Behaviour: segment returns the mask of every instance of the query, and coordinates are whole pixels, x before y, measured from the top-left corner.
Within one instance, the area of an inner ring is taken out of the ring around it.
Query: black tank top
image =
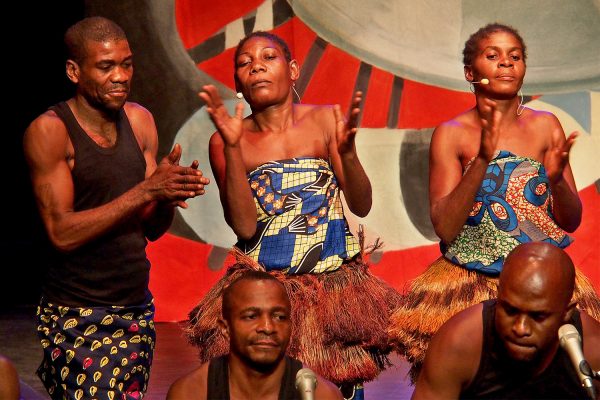
[[[207,400],[230,400],[229,387],[228,364],[227,355],[215,358],[210,361],[208,369],[207,386]],[[295,387],[295,380],[297,372],[302,368],[302,363],[295,359],[285,356],[285,368],[281,383],[281,386],[278,398],[280,400],[300,400],[300,397]]]
[[[131,217],[104,235],[69,253],[63,253],[53,250],[50,262],[43,285],[43,295],[47,301],[61,305],[76,306],[117,305],[135,305],[150,301],[151,297],[148,288],[150,264],[146,256],[145,248],[147,243],[140,220]],[[145,178],[146,162],[124,110],[120,110],[117,122],[117,137],[115,145],[110,148],[104,148],[95,143],[82,129],[66,102],[62,102],[50,108],[61,118],[65,125],[74,148],[74,167],[71,172],[74,185],[74,210],[80,211],[97,207],[107,203],[121,195]]]
[[[495,333],[494,324],[496,299],[484,301],[483,308],[483,341],[480,365],[473,382],[461,395],[460,399],[584,399],[589,398],[581,385],[567,353],[560,347],[551,363],[539,376],[531,378],[514,367],[506,357],[502,357],[503,352],[502,343]],[[576,309],[570,322],[574,325],[583,338],[580,314]]]

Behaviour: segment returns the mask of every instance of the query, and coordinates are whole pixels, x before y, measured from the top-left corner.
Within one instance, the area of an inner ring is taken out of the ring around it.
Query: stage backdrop
[[[197,94],[203,84],[217,84],[231,112],[236,102],[233,78],[233,51],[243,35],[258,30],[272,31],[287,41],[302,70],[297,86],[303,103],[338,103],[347,108],[354,90],[365,92],[357,144],[359,155],[373,186],[373,209],[365,219],[347,215],[354,232],[361,223],[367,232],[367,244],[379,238],[385,246],[370,257],[373,272],[401,291],[441,253],[428,214],[428,149],[433,127],[474,105],[474,99],[463,76],[461,51],[468,35],[487,23],[498,21],[518,28],[528,47],[528,70],[523,89],[528,107],[554,112],[560,120],[567,134],[576,129],[582,133],[572,151],[571,162],[584,208],[582,224],[573,235],[575,241],[567,251],[600,290],[600,159],[600,1],[584,0],[481,1],[473,0],[408,1],[314,0],[171,0],[106,2],[97,0],[85,2],[87,15],[104,15],[118,21],[128,34],[135,56],[133,98],[153,111],[159,129],[161,158],[177,142],[183,146],[183,165],[198,158],[202,171],[213,180],[204,196],[190,201],[188,210],[179,210],[170,232],[147,248],[152,263],[151,289],[156,299],[157,321],[181,321],[222,274],[231,260],[228,251],[236,239],[224,220],[217,189],[208,161],[208,140],[214,129]]]

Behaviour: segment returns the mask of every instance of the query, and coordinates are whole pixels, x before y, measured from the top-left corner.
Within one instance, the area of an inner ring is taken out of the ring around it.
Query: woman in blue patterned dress
[[[526,47],[519,33],[511,27],[500,24],[489,24],[476,32],[466,41],[463,56],[465,79],[474,86],[476,101],[475,107],[438,126],[433,133],[430,149],[430,214],[435,231],[441,240],[440,247],[443,255],[415,280],[402,305],[391,317],[390,334],[398,349],[413,365],[411,377],[416,378],[430,338],[447,319],[466,307],[495,296],[497,280],[506,255],[520,243],[542,240],[563,248],[573,241],[566,232],[573,232],[581,222],[582,208],[569,162],[569,153],[578,133],[571,133],[567,139],[557,118],[551,113],[524,107],[519,94],[526,71]],[[600,314],[600,302],[590,282],[579,271],[575,294],[580,306],[597,318]]]
[[[273,273],[284,282],[292,299],[294,331],[288,353],[302,361],[324,377],[340,385],[347,398],[362,398],[361,382],[374,379],[388,363],[389,344],[386,330],[390,311],[398,305],[399,293],[369,272],[363,259],[362,244],[349,230],[340,196],[342,191],[349,210],[360,218],[366,216],[372,204],[371,185],[356,152],[355,139],[361,92],[356,92],[347,122],[338,105],[330,106],[293,103],[294,86],[301,69],[282,38],[266,32],[254,32],[239,43],[235,55],[235,86],[251,107],[252,115],[242,119],[243,103],[238,104],[233,116],[229,115],[215,87],[208,84],[200,95],[217,130],[210,139],[210,162],[218,186],[226,220],[238,237],[237,254],[248,262]],[[226,352],[226,343],[217,330],[216,319],[220,317],[220,290],[234,278],[238,267],[234,266],[190,314],[189,338],[200,347],[202,361]]]

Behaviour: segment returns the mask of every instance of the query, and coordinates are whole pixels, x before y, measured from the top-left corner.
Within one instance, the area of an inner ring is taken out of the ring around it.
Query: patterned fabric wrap
[[[75,307],[59,306],[42,301],[38,308],[38,333],[43,349],[44,356],[37,373],[53,399],[93,399],[112,400],[141,399],[146,392],[155,342],[154,317],[154,306],[152,302],[141,306]]]
[[[241,241],[236,244],[242,251],[262,265],[267,270],[282,270],[288,274],[317,273],[336,270],[345,259],[350,259],[361,251],[359,243],[349,230],[348,224],[344,216],[340,193],[335,176],[328,162],[322,159],[306,157],[265,163],[249,173],[248,180],[254,197],[257,213],[257,229],[253,238],[247,241]]]
[[[548,179],[544,168],[541,163],[529,158],[517,156],[507,151],[500,151],[489,164],[481,186],[476,195],[472,209],[462,230],[453,242],[446,246],[440,244],[442,252],[447,259],[469,270],[475,270],[497,276],[501,271],[505,256],[520,243],[536,241],[549,242],[561,248],[567,247],[573,240],[555,223],[552,212],[552,198]]]

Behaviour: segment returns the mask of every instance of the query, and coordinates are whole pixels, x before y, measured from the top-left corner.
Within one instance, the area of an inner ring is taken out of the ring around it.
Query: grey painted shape
[[[276,27],[284,23],[288,20],[292,18],[294,14],[292,9],[286,0],[273,0],[273,26]]]
[[[255,14],[253,15],[243,19],[244,31],[245,35],[248,35],[253,32],[256,20],[256,16]]]
[[[191,59],[197,64],[216,56],[222,53],[225,49],[225,31],[220,32],[215,34],[203,42],[199,44],[188,50],[188,53]]]
[[[523,92],[530,95],[553,93],[563,93],[600,87],[600,3],[596,0],[531,0],[527,1],[511,0],[462,0],[463,21],[461,35],[462,43],[478,29],[488,23],[498,22],[512,26],[518,30],[524,41],[527,48],[527,73],[524,80]]]
[[[578,93],[573,93],[557,95],[547,95],[540,98],[539,100],[562,109],[575,119],[587,133],[591,133],[591,97],[589,92],[576,92]]]
[[[307,55],[301,68],[300,76],[296,84],[297,91],[298,91],[300,96],[302,97],[322,56],[328,43],[322,39],[317,36]]]
[[[207,262],[209,269],[213,271],[217,271],[223,269],[225,261],[230,253],[230,249],[222,247],[214,246],[209,254]]]
[[[361,62],[354,87],[352,95],[353,98],[356,91],[362,91],[362,102],[363,106],[367,95],[369,86],[369,83],[372,71],[372,66],[366,63]],[[358,121],[359,126],[362,119],[364,109],[361,105],[357,121]]]
[[[202,243],[207,243],[207,241],[201,238],[191,226],[187,224],[187,223],[177,208],[176,210],[172,224],[169,230],[169,232],[177,236],[186,238]]]
[[[424,1],[402,0],[329,0],[325,1],[305,0],[288,0],[297,16],[318,35],[333,45],[363,61],[406,79],[460,91],[467,91],[462,70],[462,49],[470,34],[488,23],[497,21],[510,24],[521,32],[529,51],[527,76],[523,89],[526,94],[534,95],[596,89],[600,86],[600,0],[430,0]]]
[[[387,122],[387,127],[393,129],[397,128],[402,94],[404,81],[400,76],[394,76],[393,81],[392,87],[392,91],[389,104]]]
[[[408,215],[412,223],[423,236],[432,241],[438,241],[439,239],[435,233],[430,217],[429,210],[429,150],[433,129],[427,129],[423,130],[406,131],[400,150],[400,184],[402,195]]]

